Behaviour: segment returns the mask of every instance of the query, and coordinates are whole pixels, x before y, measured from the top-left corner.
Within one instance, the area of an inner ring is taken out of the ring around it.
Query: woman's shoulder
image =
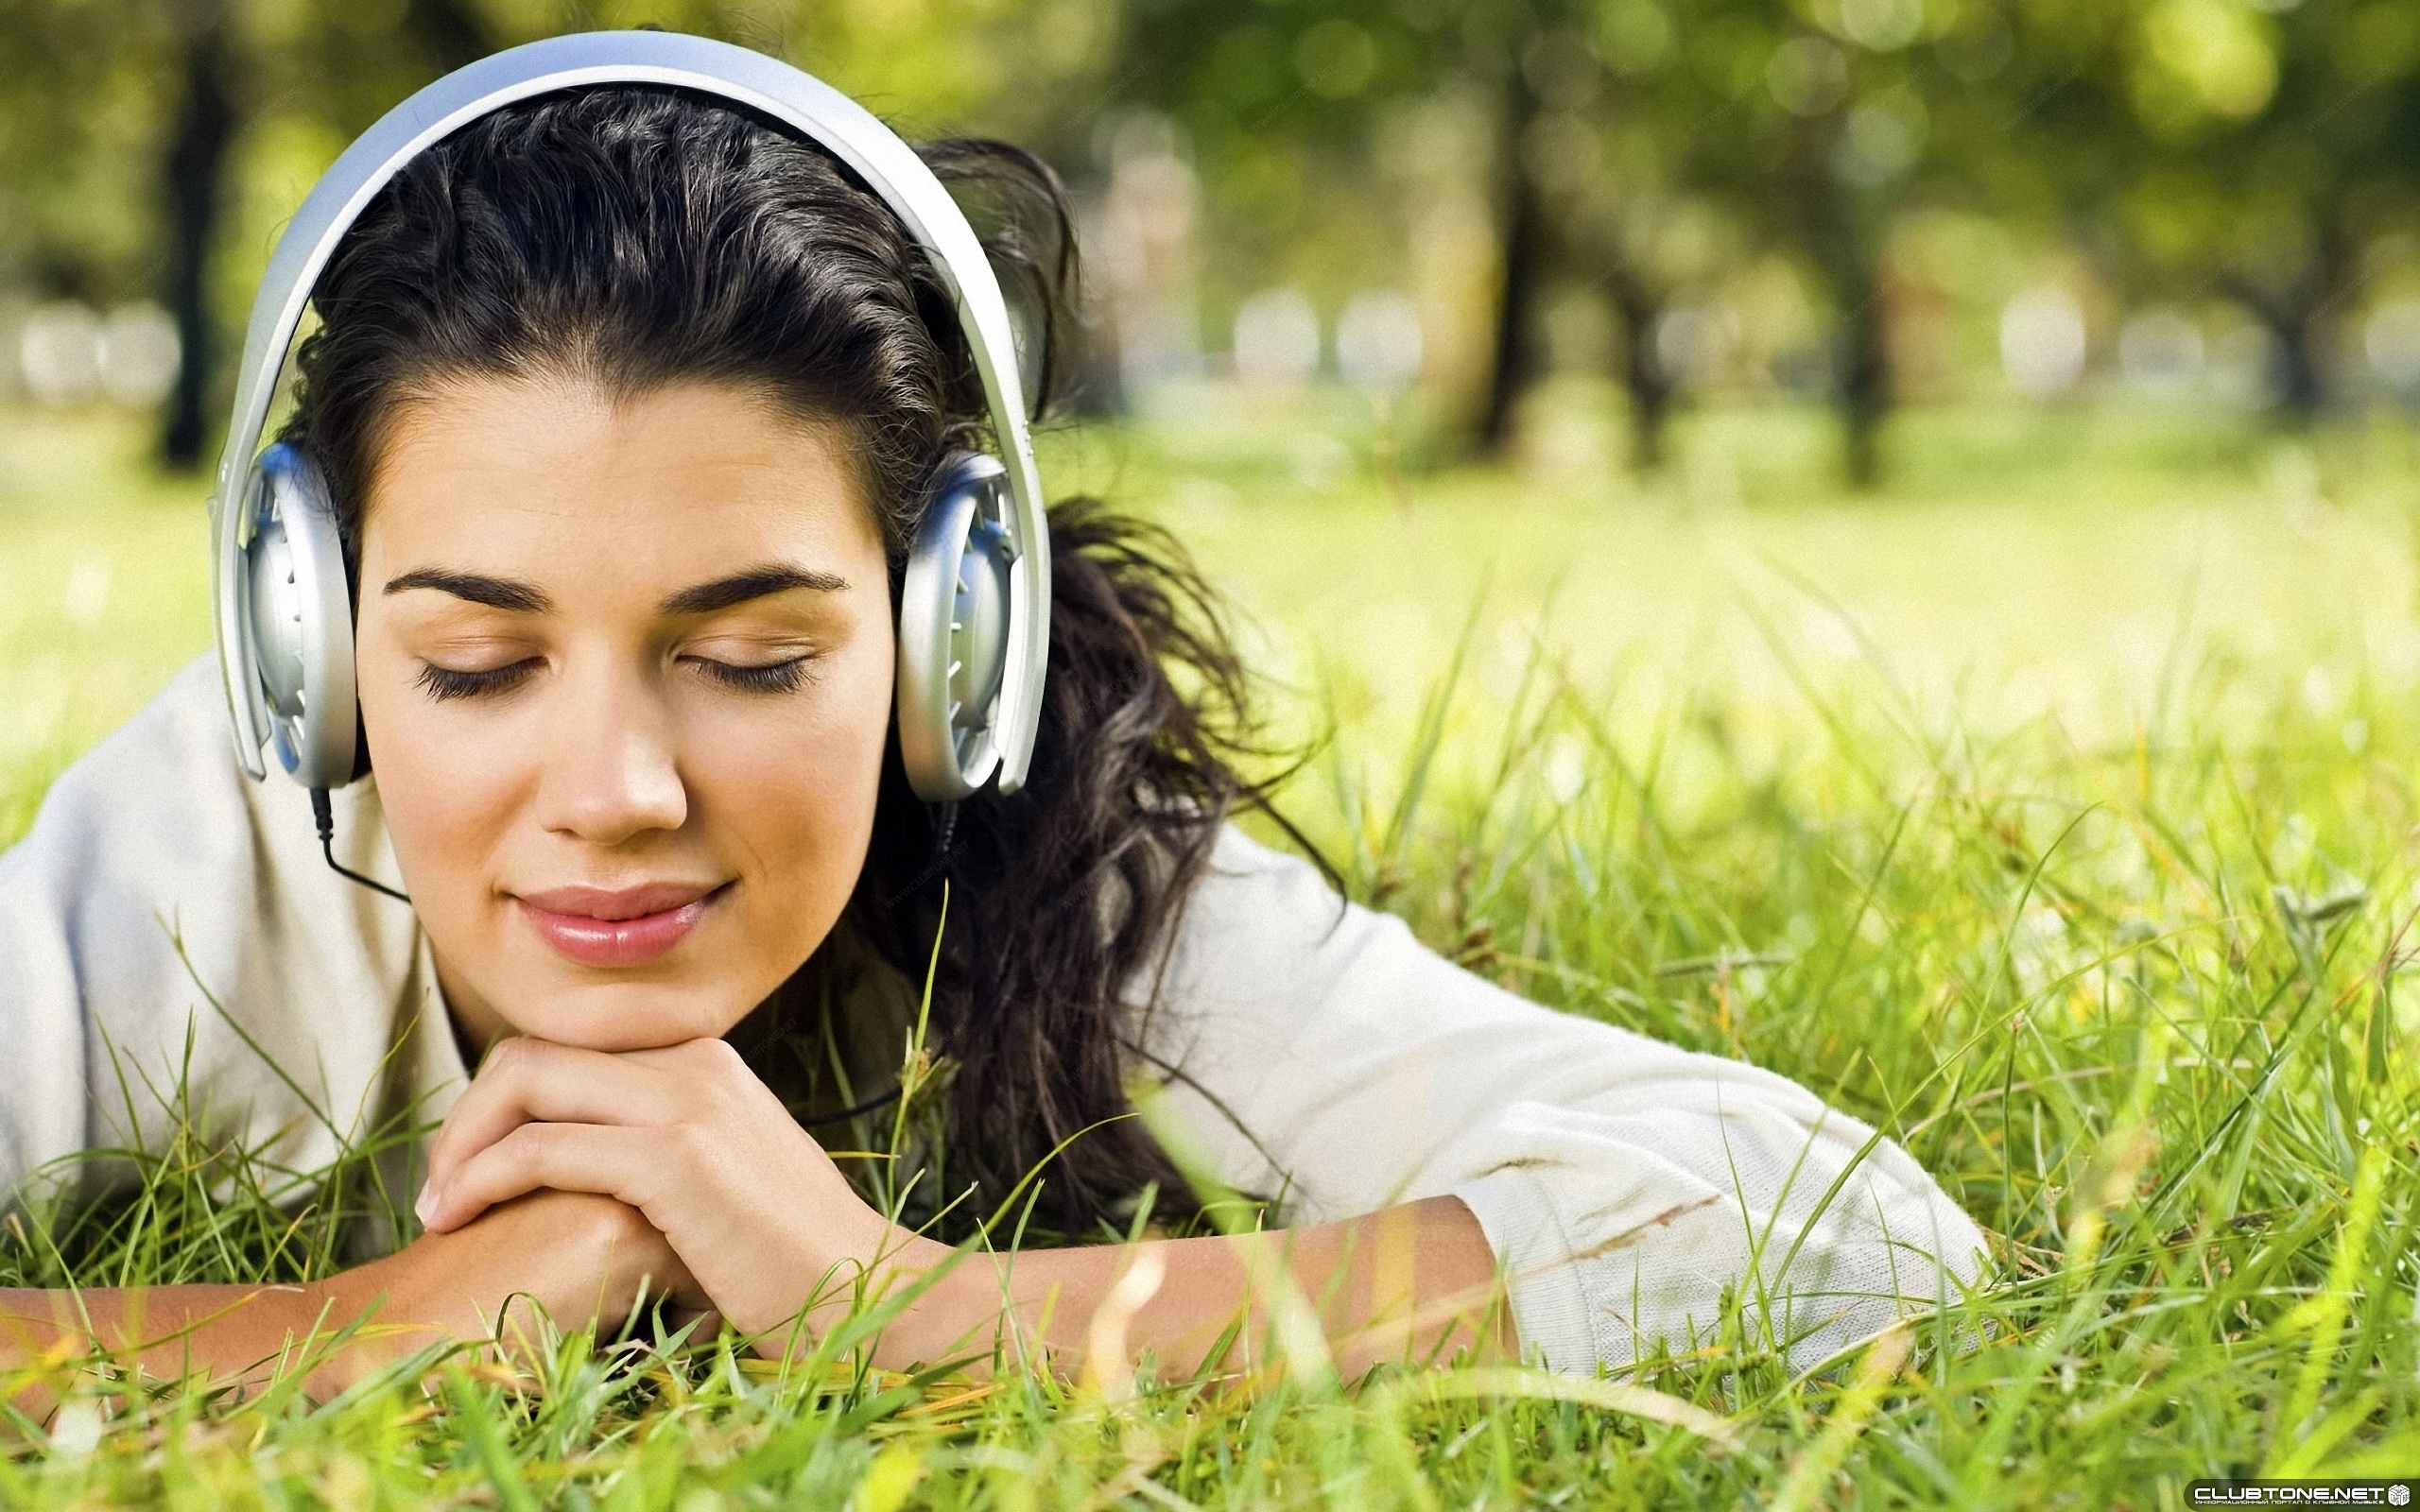
[[[215,657],[205,653],[185,664],[129,718],[63,769],[49,789],[49,807],[60,798],[115,781],[155,779],[169,768],[186,777],[215,777],[231,791],[239,773],[228,730],[223,685]]]
[[[1401,917],[1344,899],[1319,864],[1264,844],[1231,822],[1223,828],[1185,901],[1160,971],[1150,984],[1153,1005],[1178,1022],[1220,1020],[1256,1037],[1273,1029],[1307,1027],[1315,1017],[1335,1024],[1381,1017],[1391,1037],[1415,1032],[1425,1020],[1517,1019],[1550,1012],[1460,970],[1420,942]]]
[[[1277,850],[1230,821],[1222,826],[1182,902],[1156,984],[1161,998],[1180,1005],[1267,996],[1271,989],[1296,999],[1333,984],[1365,945],[1372,929],[1393,921],[1350,903],[1335,890],[1322,868],[1302,856]]]
[[[143,934],[165,934],[200,952],[190,962],[264,949],[335,956],[408,949],[417,933],[408,910],[358,894],[322,862],[308,794],[278,775],[257,782],[243,773],[231,742],[216,662],[205,656],[187,665],[132,717],[61,772],[49,787],[24,839],[0,857],[0,895],[84,936],[129,948]],[[382,816],[370,782],[332,795],[340,844],[356,869],[389,871]]]
[[[277,1091],[292,1076],[320,1108],[353,1108],[377,1078],[400,1001],[417,976],[418,930],[406,909],[368,896],[358,900],[322,865],[307,795],[289,782],[252,782],[236,765],[215,662],[205,657],[183,669],[133,717],[64,770],[50,786],[25,838],[0,857],[0,1024],[31,1063],[0,1098],[0,1187],[43,1160],[160,1127],[147,1107],[135,1130],[110,1128],[104,1091],[119,1074],[162,1090],[185,1085],[215,1101],[241,1136],[268,1137],[297,1112]],[[337,810],[349,845],[385,850],[373,793],[340,794]]]
[[[73,890],[56,901],[72,905],[81,896],[126,890],[160,896],[160,886],[249,839],[247,804],[227,728],[216,662],[206,656],[188,664],[133,716],[68,766],[51,782],[25,838],[0,858],[0,874],[16,891],[37,883]]]

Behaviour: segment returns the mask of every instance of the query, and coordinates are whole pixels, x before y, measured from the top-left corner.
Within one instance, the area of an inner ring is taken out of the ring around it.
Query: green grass
[[[1362,417],[1340,401],[1323,413],[1341,452],[1286,417],[1201,407],[1183,428],[1058,437],[1056,476],[1146,507],[1182,531],[1243,609],[1285,731],[1333,735],[1290,802],[1363,895],[1404,912],[1430,943],[1543,1002],[1782,1070],[1900,1139],[1996,1236],[2002,1279],[1962,1317],[1930,1320],[1895,1373],[1857,1358],[1795,1380],[1744,1329],[1636,1378],[1730,1420],[1730,1446],[1503,1373],[1345,1388],[1308,1369],[1251,1396],[1180,1388],[1122,1401],[1014,1376],[984,1394],[822,1366],[777,1378],[714,1352],[592,1360],[573,1340],[541,1398],[458,1370],[431,1394],[397,1383],[314,1410],[288,1394],[243,1405],[125,1394],[106,1433],[89,1413],[0,1458],[0,1497],[12,1504],[144,1503],[362,1506],[431,1497],[501,1507],[1402,1505],[2182,1506],[2189,1477],[2259,1469],[2420,1476],[2415,1063],[2420,721],[2411,437],[2383,420],[2281,442],[2219,416],[1942,412],[1902,425],[1900,483],[1866,501],[1828,490],[1820,428],[1790,412],[1706,417],[1685,432],[1671,482],[1639,490],[1547,446],[1526,471],[1415,477],[1407,510],[1369,474]],[[207,642],[196,490],[146,477],[118,428],[0,423],[0,836],[21,829],[48,777]],[[20,1239],[0,1270],[24,1279],[217,1279],[309,1271],[354,1186],[298,1213],[223,1176],[228,1151],[163,1152],[148,1202],[85,1216],[57,1252]],[[1989,1336],[1979,1349],[1939,1348],[1960,1327]]]

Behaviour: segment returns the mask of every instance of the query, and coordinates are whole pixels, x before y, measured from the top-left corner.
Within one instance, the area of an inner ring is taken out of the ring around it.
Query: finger
[[[681,1085],[661,1069],[617,1056],[522,1037],[500,1045],[449,1113],[430,1150],[427,1184],[440,1189],[451,1182],[456,1167],[521,1125],[533,1121],[605,1125],[645,1125],[674,1122],[682,1113]]]
[[[729,1041],[716,1038],[700,1038],[659,1047],[614,1053],[616,1059],[695,1077],[713,1079],[727,1075],[752,1076],[742,1056]]]
[[[696,1092],[735,1080],[745,1090],[761,1088],[731,1045],[717,1039],[704,1039],[637,1052],[598,1052],[519,1035],[499,1043],[451,1113],[431,1148],[431,1179],[522,1123],[534,1120],[633,1125],[668,1124],[692,1114]]]
[[[648,1128],[574,1123],[532,1122],[522,1124],[458,1164],[441,1186],[433,1180],[424,1188],[419,1214],[425,1229],[441,1233],[458,1228],[493,1205],[543,1189],[609,1195],[641,1211],[653,1191],[664,1141]]]

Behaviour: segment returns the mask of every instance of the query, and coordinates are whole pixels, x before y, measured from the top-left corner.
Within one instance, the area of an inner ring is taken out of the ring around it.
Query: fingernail
[[[424,1228],[429,1228],[440,1204],[441,1191],[434,1181],[426,1182],[415,1205],[415,1212]]]

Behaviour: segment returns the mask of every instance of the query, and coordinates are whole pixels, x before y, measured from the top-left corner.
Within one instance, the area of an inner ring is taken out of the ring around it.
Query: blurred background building
[[[557,30],[648,23],[717,35],[788,58],[859,95],[911,134],[990,132],[1027,143],[1059,166],[1080,202],[1090,281],[1080,406],[1145,415],[1365,393],[1412,465],[1563,445],[1601,465],[1659,469],[1674,413],[1693,406],[1821,405],[1836,420],[1839,465],[1858,483],[1886,473],[1894,412],[1937,404],[2214,405],[2260,427],[2420,400],[2420,7],[2411,0],[11,0],[0,6],[0,404],[156,414],[161,455],[176,466],[208,463],[248,297],[280,224],[343,142],[415,86],[488,51]]]

